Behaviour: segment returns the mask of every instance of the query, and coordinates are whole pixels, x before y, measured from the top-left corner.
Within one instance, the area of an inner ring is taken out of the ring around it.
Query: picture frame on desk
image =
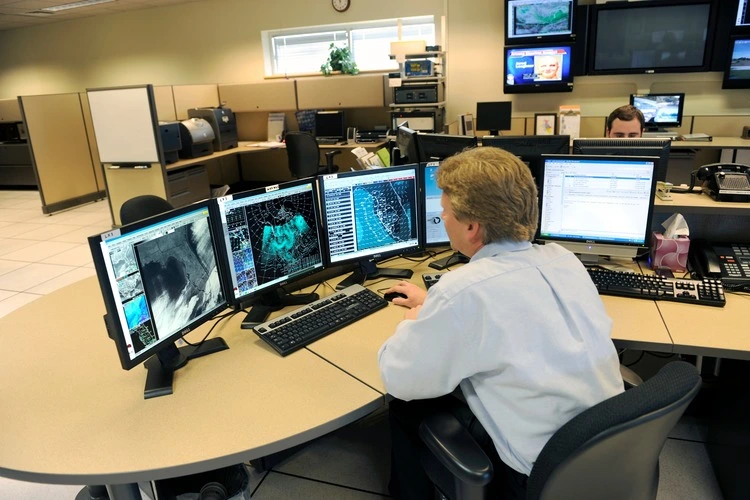
[[[534,116],[534,130],[536,135],[557,135],[557,113],[536,113]]]

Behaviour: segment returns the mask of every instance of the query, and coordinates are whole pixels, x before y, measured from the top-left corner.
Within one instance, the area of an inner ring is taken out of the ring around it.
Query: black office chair
[[[297,179],[316,176],[321,174],[337,172],[339,168],[333,164],[333,157],[341,152],[339,149],[325,152],[326,162],[325,166],[319,165],[320,155],[320,150],[317,142],[311,134],[303,132],[288,132],[285,137],[286,146],[288,158],[289,169],[293,177]]]
[[[533,466],[527,485],[527,500],[572,499],[644,500],[656,498],[659,479],[659,455],[668,435],[700,388],[701,379],[696,368],[688,363],[678,361],[667,364],[653,377],[642,384],[596,405],[573,418],[553,435],[544,447]],[[438,491],[447,498],[459,500],[484,498],[486,486],[492,480],[493,470],[490,460],[469,434],[452,415],[443,413],[427,417],[420,426],[420,435],[427,448],[422,461],[424,469]]]
[[[168,201],[160,197],[153,195],[141,195],[130,199],[123,203],[120,209],[120,218],[122,225],[127,224],[169,211],[174,208]]]

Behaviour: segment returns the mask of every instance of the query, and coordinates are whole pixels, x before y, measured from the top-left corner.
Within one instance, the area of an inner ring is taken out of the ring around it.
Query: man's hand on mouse
[[[415,308],[422,305],[427,295],[426,290],[408,281],[401,281],[386,291],[385,293],[396,292],[406,295],[406,298],[397,297],[392,300],[393,305],[394,304],[411,308]]]

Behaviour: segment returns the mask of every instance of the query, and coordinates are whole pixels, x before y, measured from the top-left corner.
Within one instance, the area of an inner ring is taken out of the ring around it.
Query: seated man
[[[469,264],[445,274],[428,292],[409,282],[400,282],[389,290],[406,294],[392,303],[409,307],[404,319],[379,351],[379,366],[385,386],[394,399],[389,406],[392,438],[391,492],[395,498],[429,498],[431,485],[420,467],[418,425],[425,415],[441,410],[451,411],[481,441],[484,432],[485,450],[495,463],[495,487],[507,498],[524,498],[527,478],[537,456],[552,434],[578,413],[623,391],[617,353],[609,336],[612,323],[589,276],[575,255],[555,244],[540,246],[532,244],[538,221],[537,189],[529,170],[516,156],[497,148],[476,148],[446,159],[437,172],[437,182],[442,191],[443,220],[453,248],[471,258]],[[449,395],[458,387],[468,405]]]
[[[643,113],[637,108],[631,105],[625,105],[615,109],[609,116],[606,123],[606,137],[619,138],[641,138],[645,127],[645,119]]]

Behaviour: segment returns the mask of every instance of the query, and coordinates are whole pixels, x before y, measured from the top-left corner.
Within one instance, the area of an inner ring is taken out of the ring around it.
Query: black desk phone
[[[743,290],[750,291],[750,244],[726,243],[711,243],[705,240],[697,240],[691,241],[689,259],[692,271],[700,278],[720,278],[726,290]]]
[[[746,202],[750,201],[750,166],[733,163],[715,163],[702,166],[695,173],[696,177],[699,181],[703,181],[703,190],[713,198],[718,201],[741,202]]]

